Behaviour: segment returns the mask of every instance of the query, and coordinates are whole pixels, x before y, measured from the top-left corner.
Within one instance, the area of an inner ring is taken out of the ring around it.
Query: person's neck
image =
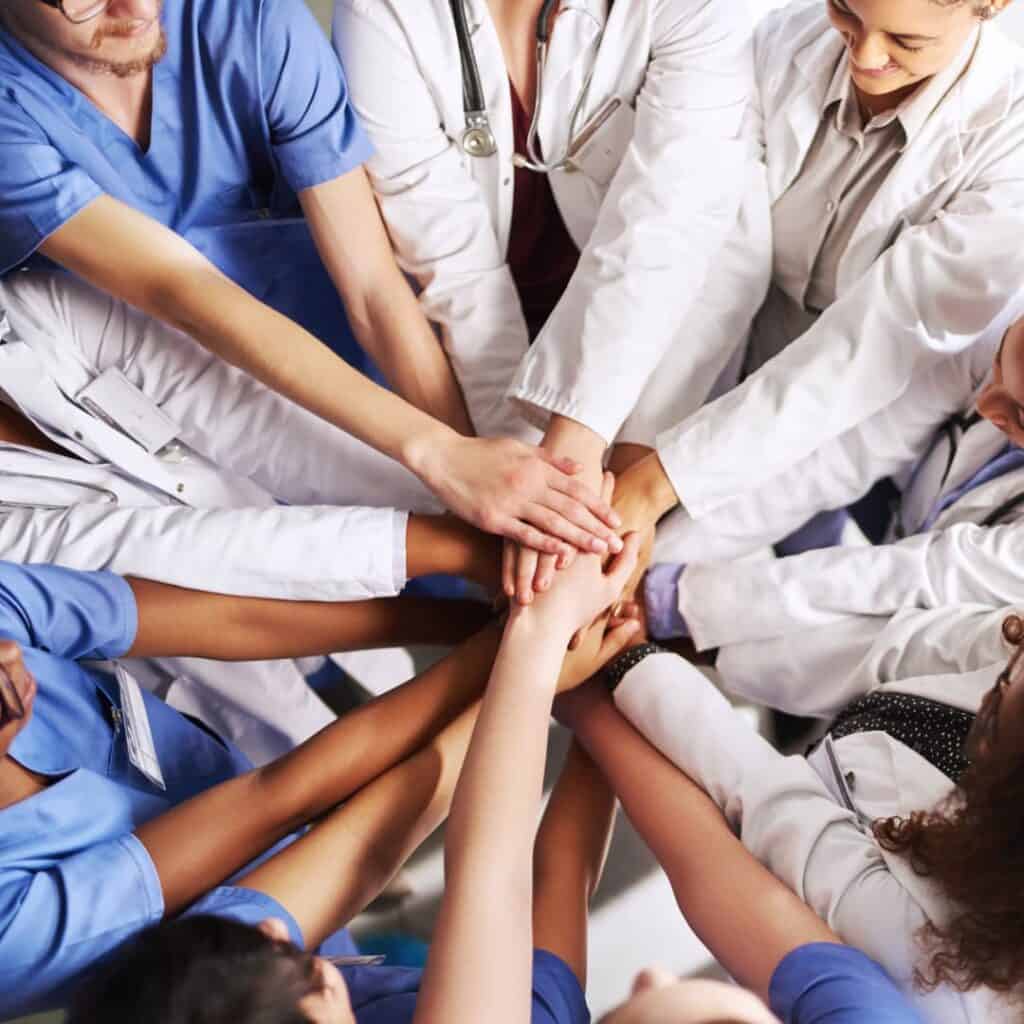
[[[855,93],[863,116],[865,121],[896,108],[921,86],[924,82],[915,82],[901,89],[882,95],[873,95],[865,93],[854,85]]]
[[[51,780],[44,776],[39,775],[22,766],[9,755],[0,757],[0,811],[39,794],[47,788]]]
[[[124,77],[103,71],[97,71],[75,60],[43,39],[23,30],[15,19],[0,15],[0,22],[30,53],[80,91],[103,113],[144,149],[149,148],[152,69]]]
[[[535,52],[535,28],[545,0],[487,0],[502,48],[509,77],[525,109],[532,112],[535,99],[536,85]]]

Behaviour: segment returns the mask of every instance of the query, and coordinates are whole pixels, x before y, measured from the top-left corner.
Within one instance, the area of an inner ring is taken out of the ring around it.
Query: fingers
[[[563,474],[551,474],[550,481],[551,486],[554,490],[559,491],[582,505],[600,520],[612,529],[619,529],[622,525],[621,517],[610,505],[610,495],[608,499],[594,493],[591,489],[581,482]]]
[[[551,507],[534,502],[527,505],[523,511],[522,518],[548,536],[562,540],[583,551],[595,554],[606,554],[609,548],[609,542],[576,525],[573,521]],[[549,551],[548,547],[537,550]]]
[[[515,596],[517,601],[524,606],[533,602],[534,592],[534,581],[536,577],[540,558],[549,556],[541,556],[535,551],[528,549],[519,549],[515,569]]]
[[[601,499],[606,502],[610,503],[614,495],[615,485],[615,477],[613,473],[609,471],[605,471],[602,476]]]
[[[501,573],[502,589],[506,597],[511,599],[515,594],[515,569],[518,550],[517,545],[506,539],[503,544],[502,555],[502,566]]]
[[[26,712],[25,705],[35,686],[34,680],[24,664],[20,647],[15,641],[1,641],[0,646],[0,722],[5,723],[10,721],[24,719]]]
[[[634,619],[628,619],[613,627],[609,621],[609,627],[603,638],[599,653],[600,665],[605,665],[629,646],[630,642],[636,637],[640,629],[640,623]]]
[[[549,553],[566,557],[570,549],[568,545],[554,537],[547,534],[529,523],[522,520],[511,520],[506,524],[502,525],[493,531],[520,546],[533,549],[538,552]]]
[[[544,554],[539,557],[533,584],[534,591],[540,593],[548,590],[554,579],[559,560],[557,556]]]
[[[635,531],[627,534],[624,538],[624,545],[623,550],[609,561],[605,571],[605,578],[609,586],[617,594],[621,593],[634,570],[638,561],[641,539],[639,534]]]
[[[577,543],[576,547],[596,553],[603,553],[606,549],[616,553],[621,549],[622,543],[617,533],[607,527],[585,507],[567,496],[556,491],[550,491],[544,500],[546,506],[579,529],[583,536],[583,543]],[[594,537],[606,546],[601,551],[593,541]]]

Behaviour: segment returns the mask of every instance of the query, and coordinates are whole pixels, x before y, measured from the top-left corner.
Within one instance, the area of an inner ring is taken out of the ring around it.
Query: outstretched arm
[[[590,686],[567,697],[560,708],[582,744],[602,770],[622,802],[624,810],[652,850],[671,882],[680,908],[692,928],[731,975],[766,999],[775,969],[787,954],[808,943],[840,941],[820,917],[754,858],[732,832],[718,807],[699,787],[656,750],[619,713],[609,697]]]
[[[138,632],[128,655],[134,657],[190,656],[229,661],[244,661],[297,657],[357,649],[422,643],[457,644],[483,626],[490,616],[490,608],[478,602],[401,597],[344,603],[287,601],[229,596],[181,588],[149,580],[128,579],[138,606]]]
[[[532,934],[531,920],[533,827],[541,794],[547,723],[565,649],[575,631],[592,620],[617,597],[636,560],[636,538],[632,536],[606,576],[596,558],[582,558],[561,574],[554,587],[531,606],[515,608],[510,615],[454,800],[446,847],[446,891],[416,1012],[416,1022],[514,1022],[518,1024],[529,1017]]]
[[[151,857],[160,880],[167,914],[176,912],[229,877],[288,833],[315,819],[424,746],[480,695],[499,640],[496,628],[488,627],[418,678],[348,714],[278,761],[218,786],[141,826],[136,834]]]

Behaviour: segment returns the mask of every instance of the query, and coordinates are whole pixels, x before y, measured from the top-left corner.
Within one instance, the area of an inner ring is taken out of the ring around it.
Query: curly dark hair
[[[906,856],[917,874],[933,878],[956,907],[947,924],[928,923],[919,934],[929,959],[914,972],[917,986],[927,992],[946,982],[961,992],[984,986],[1008,996],[1014,1003],[1024,1001],[1024,756],[1009,760],[982,757],[970,764],[950,798],[934,810],[913,812],[907,819],[892,818],[875,821],[873,833],[883,848]]]
[[[67,1024],[210,1024],[309,1024],[310,1019],[300,1008],[301,999],[322,989],[313,958],[289,943],[273,940],[254,927],[214,916],[198,915],[156,924],[127,942],[110,962],[77,994]]]

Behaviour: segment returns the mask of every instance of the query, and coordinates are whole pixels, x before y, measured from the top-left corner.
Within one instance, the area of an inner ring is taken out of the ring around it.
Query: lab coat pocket
[[[595,114],[581,130],[574,143],[570,158],[575,169],[604,189],[608,186],[622,162],[625,153],[633,137],[636,115],[635,111],[626,100],[613,96],[597,110]]]

